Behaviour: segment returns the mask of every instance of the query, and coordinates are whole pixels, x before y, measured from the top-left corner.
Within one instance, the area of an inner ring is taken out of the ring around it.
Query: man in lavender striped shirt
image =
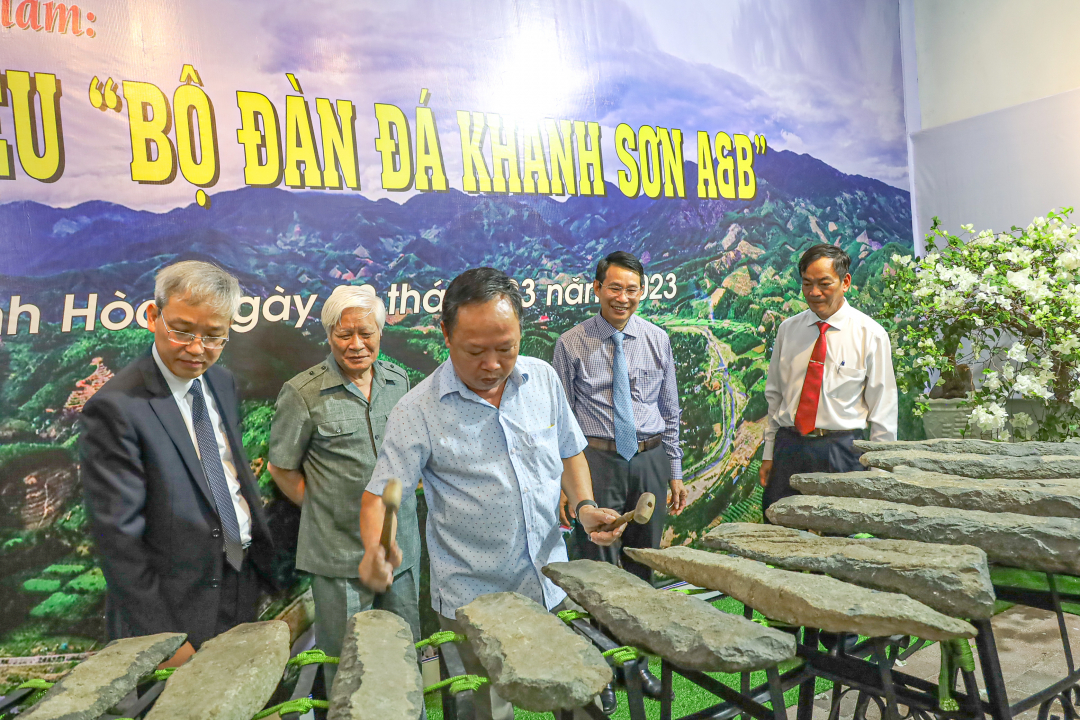
[[[677,515],[686,506],[687,490],[683,485],[679,436],[680,411],[672,350],[665,330],[635,315],[643,290],[645,274],[641,262],[628,252],[617,251],[598,262],[593,289],[600,303],[600,313],[563,334],[556,343],[553,360],[571,407],[589,443],[584,452],[590,468],[597,503],[622,513],[633,509],[642,493],[653,492],[659,501],[649,524],[627,526],[621,544],[628,547],[659,547],[668,510]],[[573,545],[586,557],[619,565],[647,581],[652,577],[650,568],[619,555],[618,545],[601,547],[576,536]]]

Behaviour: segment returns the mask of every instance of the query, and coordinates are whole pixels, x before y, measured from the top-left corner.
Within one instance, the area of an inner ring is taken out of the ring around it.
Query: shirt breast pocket
[[[524,437],[524,455],[529,459],[530,469],[534,470],[536,479],[543,480],[561,477],[562,469],[562,460],[559,448],[558,429],[553,425],[549,427],[530,432]]]
[[[649,370],[636,370],[630,374],[631,395],[634,400],[644,404],[653,404],[657,402],[663,378],[663,371],[659,369],[651,369]]]
[[[322,422],[317,425],[317,432],[318,436],[322,441],[332,443],[348,439],[363,429],[365,422],[363,418],[357,417],[347,417]]]
[[[853,366],[840,365],[835,367],[835,371],[832,375],[832,388],[837,389],[848,387],[854,388],[862,386],[866,376],[866,369]]]

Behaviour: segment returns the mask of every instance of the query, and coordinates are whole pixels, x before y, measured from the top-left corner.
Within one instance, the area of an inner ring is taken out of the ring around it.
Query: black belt
[[[856,433],[861,433],[862,429],[840,430],[833,430],[816,428],[805,435],[801,435],[795,428],[786,426],[779,429],[784,430],[797,437],[815,438]]]
[[[616,442],[612,439],[593,437],[587,437],[588,444],[595,449],[608,452],[617,452]],[[659,447],[662,443],[662,435],[658,434],[637,443],[639,453]]]

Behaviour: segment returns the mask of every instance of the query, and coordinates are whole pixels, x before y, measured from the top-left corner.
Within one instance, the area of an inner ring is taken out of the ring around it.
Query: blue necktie
[[[638,446],[630,389],[628,369],[623,346],[624,334],[616,331],[611,337],[614,343],[613,364],[613,383],[612,387],[614,432],[617,453],[628,461],[632,459],[637,452]]]
[[[225,540],[225,559],[234,570],[239,570],[243,559],[243,552],[236,513],[219,452],[218,443],[207,411],[200,380],[196,378],[189,390],[193,400],[192,416],[195,433],[199,448],[201,463],[210,486],[217,508]]]

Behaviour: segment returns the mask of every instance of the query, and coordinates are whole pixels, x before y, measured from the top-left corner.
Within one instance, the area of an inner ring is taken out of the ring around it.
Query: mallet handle
[[[387,506],[385,510],[381,536],[381,543],[386,553],[388,560],[391,550],[391,544],[395,530],[394,523],[396,512],[392,507]]]
[[[602,531],[613,531],[625,524],[630,523],[633,519],[636,511],[630,511],[623,514],[616,519],[604,525],[599,529]]]

